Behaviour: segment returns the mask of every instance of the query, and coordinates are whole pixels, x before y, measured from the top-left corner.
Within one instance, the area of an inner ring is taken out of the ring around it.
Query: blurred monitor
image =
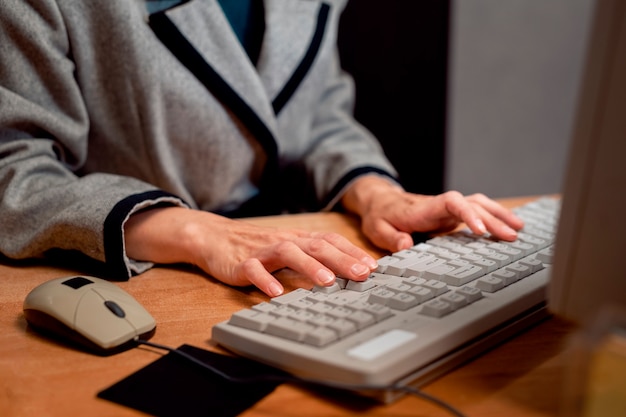
[[[611,305],[626,307],[626,0],[595,0],[594,10],[577,111],[562,196],[561,214],[555,248],[554,263],[548,291],[548,307],[553,313],[580,323],[593,319],[599,311]]]

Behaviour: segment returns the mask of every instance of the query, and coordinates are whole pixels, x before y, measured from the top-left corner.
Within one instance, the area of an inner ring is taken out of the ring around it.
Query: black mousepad
[[[159,417],[233,417],[241,413],[273,391],[280,382],[268,381],[245,383],[232,382],[174,353],[171,352],[99,393],[98,397]],[[222,355],[188,345],[183,345],[178,349],[205,363],[212,365],[228,375],[240,377],[285,376],[281,371],[247,359]]]

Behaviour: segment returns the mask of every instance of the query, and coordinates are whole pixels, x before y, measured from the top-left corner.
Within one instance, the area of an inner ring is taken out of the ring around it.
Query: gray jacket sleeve
[[[38,2],[40,10],[35,10],[27,2],[8,0],[0,3],[0,252],[11,258],[19,259],[44,256],[51,248],[77,250],[96,260],[108,263],[118,279],[124,279],[147,266],[131,262],[125,255],[123,244],[123,223],[132,212],[153,204],[184,204],[181,200],[140,181],[131,178],[104,173],[80,175],[80,169],[86,158],[88,150],[89,115],[82,100],[80,89],[72,75],[73,63],[69,55],[70,47],[61,16],[51,2]],[[105,223],[110,231],[104,232]]]

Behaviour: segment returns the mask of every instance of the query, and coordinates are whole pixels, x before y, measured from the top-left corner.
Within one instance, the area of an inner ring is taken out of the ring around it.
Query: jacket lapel
[[[257,67],[258,72],[268,96],[272,98],[275,114],[279,113],[282,108],[293,94],[310,68],[318,52],[326,28],[329,6],[315,2],[286,0],[266,0],[265,4],[266,16],[266,27],[264,42],[280,44],[282,48],[262,48]]]
[[[262,48],[256,68],[249,58],[236,36],[216,0],[194,0],[168,11],[167,15],[203,58],[232,90],[246,101],[272,131],[275,127],[275,117],[293,94],[311,66],[320,46],[326,28],[329,6],[315,2],[288,0],[264,0],[266,25],[263,43],[279,44],[280,48]],[[190,18],[195,24],[189,26]]]
[[[216,0],[195,0],[167,12],[167,15],[198,53],[215,72],[220,79],[214,82],[224,83],[236,94],[246,102],[255,113],[267,124],[269,129],[275,131],[275,116],[268,96],[256,69],[243,48]],[[210,85],[206,87],[213,91]]]

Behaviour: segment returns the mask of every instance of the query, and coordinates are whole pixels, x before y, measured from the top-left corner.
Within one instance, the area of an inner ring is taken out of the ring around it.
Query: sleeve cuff
[[[142,273],[153,267],[154,264],[150,262],[141,262],[128,258],[125,248],[124,231],[124,225],[127,220],[132,214],[144,209],[159,206],[171,206],[190,207],[181,198],[163,191],[156,190],[130,196],[118,202],[113,208],[105,220],[103,232],[104,240],[105,261],[108,269],[114,279],[123,280],[127,280],[133,275]]]

